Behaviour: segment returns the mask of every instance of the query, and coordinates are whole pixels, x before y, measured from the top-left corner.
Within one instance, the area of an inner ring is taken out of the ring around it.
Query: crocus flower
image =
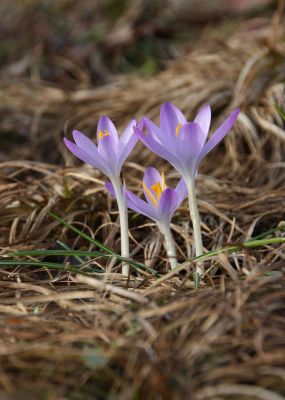
[[[127,206],[131,209],[155,221],[159,229],[165,238],[166,247],[171,266],[171,268],[175,268],[177,264],[175,247],[173,241],[170,230],[170,224],[173,214],[187,195],[187,188],[183,179],[181,179],[175,189],[166,186],[164,175],[159,173],[155,168],[150,167],[145,170],[143,181],[143,188],[146,201],[143,200],[133,193],[127,190],[126,189]],[[111,182],[106,182],[105,185],[108,191],[115,197],[115,192]]]
[[[225,136],[230,131],[236,120],[240,109],[236,109],[219,127],[207,142],[211,119],[211,109],[208,104],[201,108],[193,122],[187,122],[181,111],[174,105],[170,103],[166,103],[162,105],[160,113],[160,128],[145,116],[135,129],[135,131],[145,145],[152,151],[157,154],[162,158],[168,161],[179,171],[186,181],[195,176],[201,161]],[[146,135],[143,131],[144,127],[148,130]]]
[[[112,121],[107,116],[102,116],[99,120],[97,128],[97,146],[85,135],[78,131],[73,131],[73,138],[75,143],[65,138],[64,142],[66,146],[76,157],[98,169],[109,178],[113,185],[116,196],[119,211],[121,234],[121,255],[127,259],[129,256],[128,220],[127,213],[127,209],[125,196],[121,185],[120,176],[121,169],[124,162],[135,146],[138,139],[134,132],[135,120],[131,120],[119,139],[117,131]],[[129,266],[125,263],[123,265],[123,274],[128,276],[129,270]]]
[[[205,105],[198,113],[193,122],[188,122],[180,110],[174,105],[170,103],[166,103],[162,105],[160,113],[160,128],[145,116],[136,127],[135,131],[143,143],[152,151],[164,159],[170,162],[180,173],[184,179],[188,189],[190,214],[192,219],[194,236],[196,251],[196,256],[203,254],[203,249],[201,231],[200,220],[195,193],[195,180],[200,162],[225,136],[229,132],[236,120],[239,113],[239,109],[234,110],[228,118],[224,121],[207,141],[211,119],[211,110],[209,105]],[[145,127],[147,131],[146,135],[144,132]],[[199,272],[202,273],[202,267]]]
[[[76,130],[72,133],[73,135],[74,143],[64,137],[64,142],[67,148],[78,158],[88,164],[100,170],[103,174],[107,175],[110,180],[119,180],[121,169],[124,162],[135,146],[137,142],[137,137],[133,132],[137,121],[131,120],[119,139],[117,131],[112,121],[107,116],[102,116],[99,120],[97,128],[97,146],[86,136],[82,133]]]

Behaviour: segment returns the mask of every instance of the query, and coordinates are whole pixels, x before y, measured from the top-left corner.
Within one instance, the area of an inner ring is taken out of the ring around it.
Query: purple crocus
[[[205,105],[198,113],[193,122],[188,122],[180,110],[174,105],[170,103],[166,103],[162,105],[160,112],[160,128],[145,116],[135,128],[135,131],[143,143],[152,151],[164,159],[170,162],[180,173],[187,182],[191,178],[195,177],[200,163],[203,158],[223,139],[233,126],[239,113],[239,109],[234,110],[228,118],[224,121],[207,141],[211,120],[211,109],[209,105]],[[147,130],[147,135],[142,131],[145,127]]]
[[[159,127],[146,117],[142,119],[135,129],[136,134],[147,147],[162,158],[170,162],[180,173],[186,184],[188,189],[190,214],[193,225],[194,240],[196,249],[196,256],[203,254],[203,249],[200,219],[195,192],[195,180],[200,162],[226,135],[230,130],[234,124],[239,114],[239,109],[234,110],[228,118],[222,123],[207,141],[211,120],[211,109],[209,105],[202,107],[195,118],[193,122],[188,122],[180,110],[174,105],[170,103],[166,103],[162,105],[160,112],[160,125]],[[197,266],[197,273],[203,274],[203,267]],[[146,128],[146,133],[143,132]]]
[[[66,146],[76,157],[98,169],[109,178],[112,183],[116,196],[119,211],[121,234],[121,255],[126,258],[129,258],[128,218],[125,194],[121,185],[120,176],[121,169],[124,162],[136,145],[138,138],[134,133],[134,128],[136,124],[135,120],[130,121],[120,138],[112,121],[107,116],[102,116],[99,120],[97,128],[97,146],[85,135],[78,131],[73,131],[73,138],[75,143],[65,138],[64,142]],[[122,269],[122,273],[127,276],[129,272],[129,265],[123,262]]]
[[[72,131],[74,143],[64,137],[64,142],[67,148],[78,158],[88,164],[100,170],[103,174],[107,175],[110,180],[118,180],[120,175],[121,169],[124,162],[135,146],[137,142],[137,135],[134,134],[134,128],[136,124],[135,120],[130,121],[120,138],[112,121],[106,116],[102,116],[99,120],[97,128],[97,146],[84,134],[76,130]]]
[[[183,179],[181,179],[175,189],[166,186],[164,175],[159,173],[155,168],[150,167],[145,170],[143,181],[143,188],[146,201],[145,201],[130,191],[126,190],[127,206],[131,209],[155,221],[159,229],[165,237],[166,247],[171,266],[171,268],[175,268],[177,264],[175,247],[173,241],[170,230],[170,224],[173,214],[187,196],[187,187]],[[106,182],[105,185],[108,191],[114,196],[116,196],[114,188],[111,182]]]

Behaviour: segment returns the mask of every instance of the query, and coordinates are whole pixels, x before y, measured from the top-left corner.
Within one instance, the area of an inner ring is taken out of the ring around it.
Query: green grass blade
[[[283,111],[275,102],[273,105],[275,109],[282,119],[285,121],[285,111]]]
[[[278,244],[285,243],[285,237],[275,237],[277,238],[272,238],[254,239],[244,242],[243,245],[245,247],[256,247],[269,245],[274,244]]]
[[[112,255],[117,256],[117,254],[106,246],[104,245],[100,242],[92,238],[92,237],[85,233],[81,231],[77,228],[66,221],[57,215],[52,212],[49,211],[48,214],[58,221],[63,225],[67,227],[71,230],[79,235],[91,243],[95,245],[106,252],[107,253]]]
[[[22,251],[12,252],[6,255],[9,257],[14,257],[12,256],[21,257],[29,256],[33,257],[38,256],[38,257],[49,256],[64,256],[68,257],[72,256],[76,257],[84,257],[103,258],[107,258],[116,257],[117,261],[127,262],[134,268],[139,270],[143,269],[153,274],[157,274],[157,271],[150,268],[141,263],[119,256],[115,256],[108,254],[104,254],[101,252],[92,252],[81,250],[26,250]],[[85,261],[80,262],[83,264]]]
[[[13,252],[8,254],[7,256],[62,256],[87,257],[102,257],[106,256],[111,257],[111,255],[107,255],[100,252],[92,252],[81,250],[62,250],[59,249],[55,250],[26,250]],[[84,263],[84,260],[81,260],[81,263]]]
[[[236,251],[240,250],[244,248],[251,248],[260,247],[268,245],[285,243],[285,238],[281,237],[276,237],[278,238],[258,239],[254,239],[244,242],[240,244],[233,245],[229,245],[225,247],[219,248],[215,250],[205,253],[203,255],[196,257],[192,258],[191,261],[197,262],[206,260],[221,253],[230,253],[230,254]]]
[[[285,231],[285,224],[283,224],[281,225],[276,227],[268,230],[258,235],[253,237],[252,240],[262,239],[267,237],[267,236],[272,234],[273,233],[277,232],[281,232]]]
[[[59,240],[56,240],[56,243],[61,247],[66,250],[72,250],[68,245],[64,243]],[[84,261],[80,256],[76,255],[73,256],[77,259],[77,261],[80,263],[84,263]]]
[[[67,271],[85,275],[87,275],[87,272],[97,272],[103,273],[103,271],[98,269],[96,269],[89,267],[85,268],[84,271],[78,268],[74,267],[70,265],[68,267],[64,265],[59,263],[47,262],[38,261],[20,260],[0,260],[0,266],[17,266],[17,265],[34,267],[35,268],[39,267],[41,268],[45,267],[51,269],[59,271]]]
[[[260,247],[268,245],[285,243],[285,238],[281,237],[276,238],[260,239],[255,239],[239,244],[226,246],[206,253],[200,256],[192,258],[191,261],[195,262],[200,261],[204,261],[221,253],[230,253],[246,248],[251,248]],[[89,272],[97,272],[102,273],[102,270],[96,269],[89,267],[85,268],[84,271],[78,268],[68,265],[68,267],[62,264],[58,263],[38,261],[22,260],[2,260],[0,262],[0,266],[8,266],[26,265],[32,267],[43,267],[59,271],[68,271],[85,275]],[[76,250],[33,250],[29,251],[21,251],[12,253],[9,255],[24,256],[30,256],[57,255],[68,256],[73,255],[84,256],[93,256],[98,253],[102,257],[110,257],[113,255],[107,254],[103,254],[99,252],[92,252]],[[139,268],[144,268],[149,271],[158,275],[158,273],[150,268],[149,268],[144,265],[122,257],[118,256],[119,261],[126,261],[135,264],[139,264]],[[188,265],[189,260],[178,266],[180,271],[183,264]]]
[[[98,241],[89,236],[88,234],[84,233],[57,215],[52,212],[49,211],[48,214],[68,228],[76,233],[91,243],[97,246],[108,254],[113,256],[114,257],[118,260],[127,263],[137,270],[145,270],[151,273],[152,274],[157,274],[157,271],[154,270],[141,263],[128,258],[125,258],[116,253]]]

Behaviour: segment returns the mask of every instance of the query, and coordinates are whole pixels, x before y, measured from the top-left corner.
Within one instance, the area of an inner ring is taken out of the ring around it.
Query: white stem
[[[190,216],[192,220],[194,238],[195,248],[195,256],[199,256],[203,254],[203,246],[201,229],[201,225],[200,216],[198,208],[195,187],[195,178],[191,176],[186,182],[189,194],[188,198],[189,202]],[[199,275],[202,275],[204,272],[204,267],[202,262],[196,263],[196,270]]]
[[[112,181],[117,201],[119,213],[120,226],[121,234],[121,256],[125,258],[129,258],[129,247],[128,224],[128,215],[126,201],[121,184],[119,180]],[[125,277],[129,275],[129,267],[128,263],[124,262],[122,264],[122,273]]]
[[[172,236],[169,224],[158,224],[158,227],[160,231],[164,236],[165,240],[165,246],[168,258],[169,258],[170,265],[172,270],[176,268],[177,266],[177,262],[175,246]]]

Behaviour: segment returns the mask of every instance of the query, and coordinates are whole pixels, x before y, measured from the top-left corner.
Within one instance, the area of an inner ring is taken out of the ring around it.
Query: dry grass
[[[285,392],[284,307],[284,248],[277,245],[215,257],[207,262],[208,273],[202,287],[196,291],[189,279],[193,264],[183,272],[159,281],[149,273],[134,273],[127,283],[118,272],[118,265],[86,259],[87,263],[107,269],[104,274],[85,277],[71,273],[67,267],[70,260],[58,259],[66,264],[66,269],[60,272],[18,266],[13,269],[1,268],[0,381],[3,399],[192,399],[282,399]],[[103,189],[103,176],[87,166],[73,167],[74,159],[64,151],[61,138],[75,127],[93,135],[99,114],[105,113],[114,119],[119,127],[123,127],[131,116],[148,115],[157,120],[160,103],[166,100],[175,102],[190,117],[202,103],[209,102],[213,107],[216,125],[233,107],[240,106],[242,110],[238,123],[222,145],[204,163],[197,184],[202,217],[205,248],[211,250],[226,244],[240,242],[276,226],[284,220],[284,161],[285,139],[284,125],[273,107],[274,102],[284,108],[284,19],[277,13],[272,20],[248,21],[226,41],[203,40],[186,56],[171,63],[165,71],[147,80],[134,77],[118,77],[114,83],[100,88],[79,88],[71,92],[52,87],[36,80],[2,82],[0,131],[4,138],[2,151],[4,160],[0,165],[0,253],[5,254],[12,250],[54,248],[58,239],[73,248],[92,250],[92,246],[48,216],[47,211],[52,210],[115,250],[119,249],[118,224],[115,208]],[[167,269],[161,238],[148,220],[130,215],[131,256],[164,273]],[[128,186],[137,190],[145,165],[157,164],[174,180],[178,177],[169,166],[140,146],[124,168]],[[188,211],[185,205],[172,221],[180,262],[192,256],[192,231],[188,223]],[[64,158],[70,168],[56,164]],[[14,137],[10,143],[7,133]]]

